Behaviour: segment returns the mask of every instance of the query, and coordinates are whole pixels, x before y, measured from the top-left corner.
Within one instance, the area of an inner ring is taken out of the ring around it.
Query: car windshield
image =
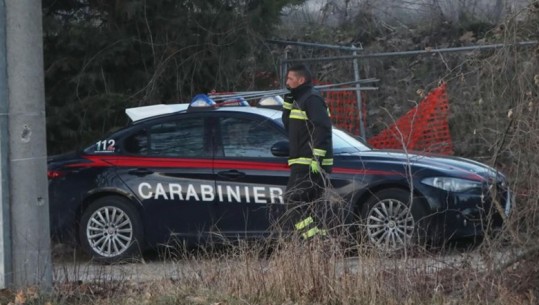
[[[371,150],[371,148],[366,144],[350,135],[344,131],[333,127],[333,151],[334,155],[353,154],[360,152],[365,151]]]

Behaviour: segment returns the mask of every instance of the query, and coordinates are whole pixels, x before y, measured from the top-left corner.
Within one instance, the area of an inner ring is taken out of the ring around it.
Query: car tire
[[[377,250],[386,253],[392,253],[403,250],[407,250],[420,245],[424,245],[427,236],[426,213],[425,207],[419,199],[415,197],[411,202],[410,192],[403,189],[395,188],[391,188],[375,192],[362,207],[361,214],[364,226],[362,231],[363,239]]]
[[[81,218],[79,232],[80,239],[82,248],[91,256],[98,261],[106,263],[118,262],[135,258],[139,256],[141,252],[143,243],[143,228],[139,213],[129,200],[118,196],[107,196],[96,200],[86,208]]]

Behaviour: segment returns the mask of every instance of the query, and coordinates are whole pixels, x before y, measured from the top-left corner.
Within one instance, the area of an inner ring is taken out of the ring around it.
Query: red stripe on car
[[[255,162],[249,161],[222,160],[202,159],[178,158],[164,158],[142,157],[107,156],[97,156],[89,155],[84,157],[92,163],[79,163],[67,165],[70,167],[106,167],[110,166],[127,167],[149,167],[172,168],[231,168],[247,170],[265,170],[288,171],[289,169],[286,163]]]
[[[166,158],[144,157],[108,156],[99,156],[89,155],[84,157],[92,163],[79,163],[67,165],[70,167],[105,167],[109,166],[128,167],[137,167],[186,168],[216,168],[220,169],[231,168],[243,170],[260,170],[289,171],[288,165],[283,162],[277,163],[228,160],[197,159],[183,158]],[[333,173],[342,174],[367,175],[380,175],[384,176],[400,174],[381,170],[359,169],[333,167]]]

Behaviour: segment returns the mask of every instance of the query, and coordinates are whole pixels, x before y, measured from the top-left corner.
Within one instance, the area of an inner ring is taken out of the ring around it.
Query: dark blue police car
[[[133,122],[128,126],[105,137],[79,152],[49,158],[48,167],[51,228],[53,237],[63,238],[76,236],[84,250],[97,259],[104,261],[115,261],[138,254],[142,249],[168,243],[174,239],[198,243],[216,239],[267,238],[275,231],[274,220],[289,209],[282,199],[289,174],[287,163],[287,139],[279,110],[256,107],[206,105],[195,102],[191,108],[184,104],[147,106],[126,110]],[[483,235],[487,228],[501,227],[503,217],[510,212],[512,198],[505,176],[491,167],[468,159],[406,153],[402,151],[375,150],[335,127],[333,131],[334,165],[330,186],[340,201],[330,204],[346,212],[345,227],[364,237],[367,242],[385,251],[401,249],[417,241],[416,237],[431,241]]]

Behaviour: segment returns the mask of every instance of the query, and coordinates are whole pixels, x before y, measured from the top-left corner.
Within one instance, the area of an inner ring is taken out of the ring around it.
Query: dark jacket
[[[294,100],[285,99],[282,119],[285,127],[288,132],[290,145],[289,165],[302,165],[309,166],[311,160],[315,159],[320,163],[326,172],[330,172],[333,164],[332,137],[332,130],[331,123],[327,106],[322,96],[309,84],[304,84],[290,91]]]

